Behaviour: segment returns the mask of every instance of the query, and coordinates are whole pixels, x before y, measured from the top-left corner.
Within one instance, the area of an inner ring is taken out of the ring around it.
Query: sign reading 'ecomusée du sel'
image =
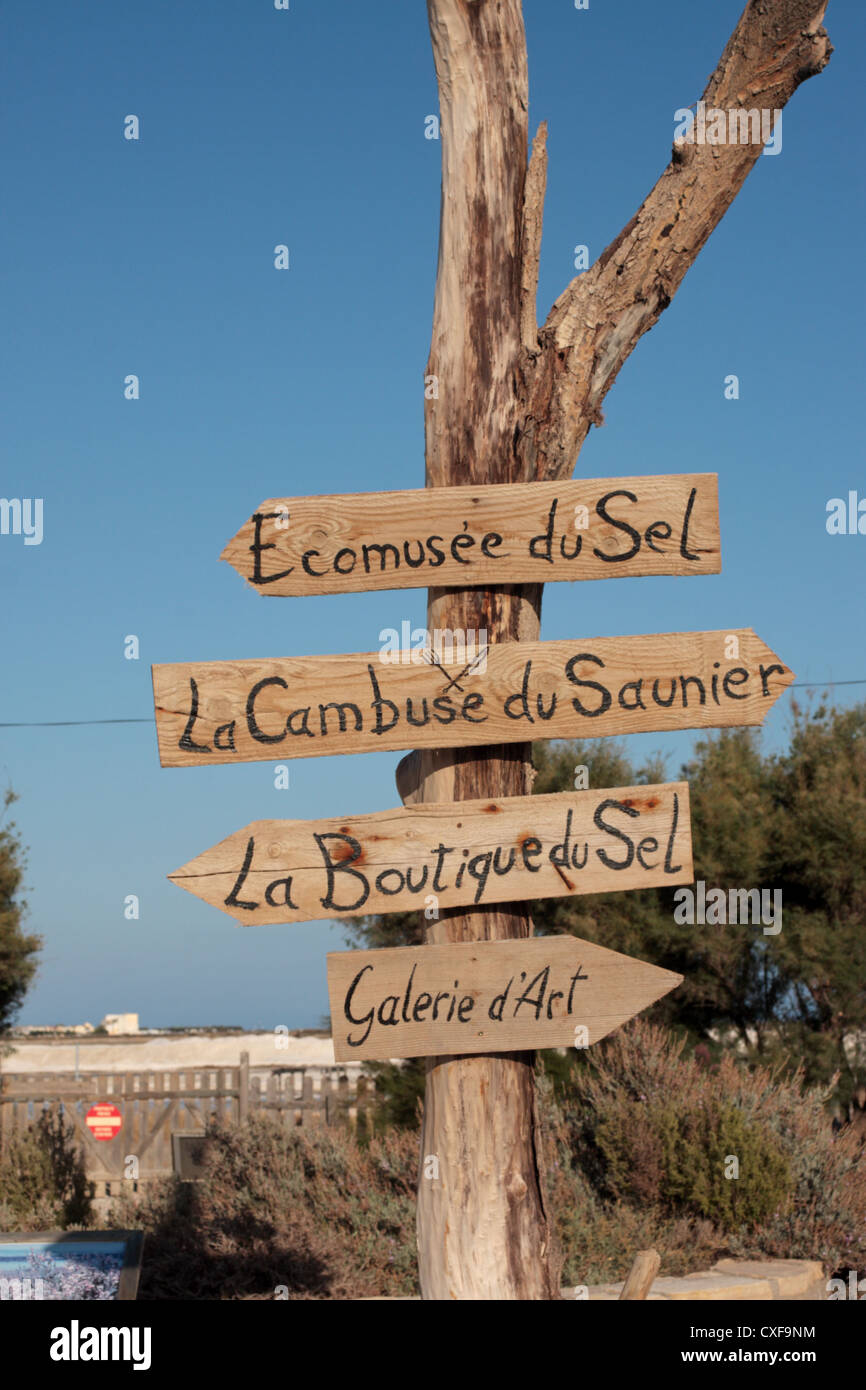
[[[382,654],[321,656],[252,661],[174,664],[153,666],[154,701],[161,763],[168,767],[356,753],[365,751],[517,742],[535,738],[573,738],[689,728],[758,725],[794,675],[750,629],[570,641],[505,643],[442,659],[435,649],[397,653],[397,662],[385,661]]]
[[[282,923],[425,908],[432,899],[438,909],[693,882],[688,787],[685,782],[636,787],[412,806],[355,817],[309,821],[261,821],[248,825],[169,875],[170,880],[244,924]]]
[[[327,960],[335,1061],[518,1051],[537,1048],[592,1045],[682,982],[682,976],[568,935],[529,939],[382,949],[369,952],[329,953]]]
[[[226,546],[221,556],[263,594],[291,596],[434,586],[465,587],[633,576],[719,573],[721,567],[716,474],[697,474],[419,489],[380,493],[273,499],[264,502]]]

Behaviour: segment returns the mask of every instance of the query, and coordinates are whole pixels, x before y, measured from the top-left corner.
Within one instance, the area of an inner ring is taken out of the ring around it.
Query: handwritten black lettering
[[[192,739],[192,730],[198,717],[199,701],[198,687],[195,679],[190,678],[190,712],[185,728],[178,745],[183,751],[194,752],[211,752],[209,745],[197,744]]]
[[[225,907],[236,907],[244,910],[255,911],[259,906],[259,902],[246,901],[239,899],[239,893],[247,878],[253,858],[255,846],[254,837],[250,836],[248,841],[243,864],[233,887],[225,900]]]
[[[327,876],[326,894],[320,899],[322,907],[339,912],[355,911],[364,905],[369,896],[370,889],[368,880],[363,873],[350,867],[362,857],[363,850],[359,841],[350,835],[342,833],[313,834],[324,860]],[[338,874],[348,875],[361,885],[354,900],[341,903],[334,898],[334,891]],[[334,854],[326,847],[325,841],[336,841],[337,846]]]
[[[282,519],[286,513],[271,512],[273,513],[255,513],[252,518],[254,529],[254,542],[249,548],[253,555],[253,573],[251,577],[251,583],[263,585],[275,582],[285,577],[293,572],[294,567],[290,566],[279,572],[269,575],[264,574],[261,567],[261,556],[264,551],[276,548],[276,542],[263,543],[261,539],[262,524],[266,520]]]

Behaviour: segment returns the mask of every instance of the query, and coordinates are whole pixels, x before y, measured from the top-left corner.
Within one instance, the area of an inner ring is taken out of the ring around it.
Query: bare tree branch
[[[522,448],[536,478],[568,477],[591,425],[602,423],[601,405],[626,358],[667,307],[691,264],[732,202],[763,149],[760,143],[674,145],[671,161],[637,213],[586,273],[574,279],[555,303],[540,334],[543,351],[531,392],[529,418]],[[822,26],[827,0],[750,0],[702,96],[707,108],[781,111],[801,82],[823,70],[833,50]]]
[[[527,174],[523,216],[521,301],[520,309],[521,339],[524,349],[532,355],[540,353],[536,309],[544,203],[547,174],[547,122],[542,122],[534,140]]]

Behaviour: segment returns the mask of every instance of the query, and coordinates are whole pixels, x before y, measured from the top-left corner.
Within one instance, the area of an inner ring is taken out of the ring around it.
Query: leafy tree
[[[381,916],[375,915],[343,920],[342,924],[348,932],[347,944],[365,949],[374,949],[380,947],[416,946],[424,943],[424,912],[397,912]]]
[[[675,888],[651,889],[540,900],[532,906],[536,932],[568,932],[621,952],[641,958],[683,975],[683,985],[656,1004],[653,1017],[684,1028],[696,1041],[714,1027],[735,1028],[743,1044],[749,1041],[749,1029],[771,1017],[780,985],[771,990],[764,965],[764,941],[759,927],[677,923]],[[770,807],[765,770],[753,731],[736,729],[697,741],[692,760],[680,774],[689,781],[695,879],[723,889],[761,884]],[[565,790],[572,786],[574,766],[587,766],[589,786],[595,789],[663,781],[668,775],[660,757],[635,770],[620,742],[604,740],[553,745],[536,754],[539,768],[535,791]]]
[[[419,1126],[425,1091],[425,1063],[423,1058],[409,1058],[398,1064],[387,1062],[367,1062],[366,1069],[374,1079],[375,1099],[373,1110],[373,1125],[375,1132],[382,1132],[391,1128],[414,1129]]]
[[[695,880],[728,893],[735,889],[782,890],[782,930],[765,934],[763,922],[677,923],[674,887],[537,900],[531,907],[536,933],[569,933],[682,974],[684,983],[653,1006],[651,1017],[675,1027],[711,1061],[733,1045],[744,1060],[804,1067],[807,1083],[817,1083],[842,1073],[838,1099],[844,1102],[866,1075],[866,1045],[854,1041],[866,1028],[866,703],[847,710],[819,708],[810,714],[795,707],[790,748],[782,755],[764,755],[754,729],[723,730],[698,739],[681,776],[689,782]],[[536,793],[572,790],[577,768],[587,768],[589,788],[597,789],[665,781],[669,775],[659,755],[636,769],[619,740],[600,740],[535,744]],[[423,914],[407,913],[365,918],[349,925],[356,945],[416,945],[423,940]],[[560,1065],[564,1082],[574,1058]]]
[[[89,1224],[91,1213],[88,1181],[80,1149],[76,1141],[74,1125],[59,1111],[44,1110],[35,1122],[24,1129],[11,1132],[0,1155],[0,1230],[41,1229]]]
[[[772,787],[768,766],[760,751],[759,735],[752,729],[727,730],[697,741],[693,757],[681,773],[689,781],[695,881],[724,891],[728,905],[730,890],[767,887],[766,867],[772,807]],[[678,1021],[693,1031],[704,1033],[714,1026],[735,1030],[741,1047],[759,1044],[767,1027],[776,1019],[786,987],[773,961],[761,923],[725,923],[672,926],[674,932],[667,959],[685,976],[674,1007]]]
[[[20,895],[25,864],[23,851],[14,821],[4,825],[0,817],[0,1033],[7,1030],[22,1001],[36,970],[36,956],[42,942],[38,936],[25,934],[22,927],[27,905]],[[12,790],[7,790],[3,804],[4,814],[16,799]]]
[[[768,836],[767,881],[781,886],[783,893],[783,930],[770,940],[773,959],[787,989],[780,1012],[802,1052],[808,1078],[816,1078],[838,1069],[844,1074],[840,1097],[845,1100],[866,1075],[866,1049],[862,1040],[866,1022],[866,703],[844,710],[820,707],[810,713],[794,707],[794,729],[788,753],[773,760],[774,813]]]

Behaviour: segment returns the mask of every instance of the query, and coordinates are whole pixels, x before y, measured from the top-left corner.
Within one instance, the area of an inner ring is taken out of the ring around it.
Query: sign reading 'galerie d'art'
[[[748,629],[571,641],[508,643],[471,652],[436,647],[397,653],[397,661],[385,660],[389,653],[163,665],[153,667],[154,698],[161,761],[165,767],[317,756],[379,750],[518,742],[536,738],[570,738],[688,728],[757,725],[794,677],[754,632]]]
[[[336,1061],[512,1051],[561,1046],[590,1046],[683,981],[681,976],[571,936],[555,936],[523,940],[386,949],[328,954],[328,981]]]
[[[721,567],[716,474],[700,474],[422,489],[393,492],[266,500],[227,545],[221,556],[263,594],[291,596],[434,586],[465,587],[633,576],[719,573]]]
[[[686,883],[693,880],[688,791],[686,782],[647,786],[453,803],[434,803],[359,816],[313,821],[259,821],[240,830],[169,875],[172,881],[245,924],[281,923],[435,907],[443,908]]]

